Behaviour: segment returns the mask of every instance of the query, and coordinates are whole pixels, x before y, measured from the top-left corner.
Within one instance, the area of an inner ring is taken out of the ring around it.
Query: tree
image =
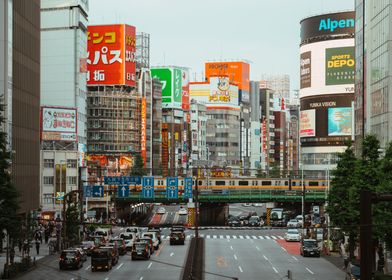
[[[137,176],[144,176],[148,173],[147,172],[144,166],[144,161],[140,154],[136,154],[134,159],[134,163],[131,170],[130,175]]]
[[[262,168],[261,167],[260,165],[257,170],[256,177],[259,178],[265,178],[266,176],[266,175]]]
[[[11,151],[7,150],[7,136],[4,131],[0,131],[0,232],[3,232],[4,228],[11,236],[19,236],[20,223],[20,219],[18,215],[19,204],[18,203],[18,194],[16,189],[11,182],[10,170],[11,156],[10,158]],[[4,114],[4,105],[0,105],[0,127],[3,127],[5,121],[3,116]]]
[[[78,207],[76,203],[69,203],[66,212],[66,232],[67,240],[71,246],[77,243],[79,238],[78,239],[80,221]]]

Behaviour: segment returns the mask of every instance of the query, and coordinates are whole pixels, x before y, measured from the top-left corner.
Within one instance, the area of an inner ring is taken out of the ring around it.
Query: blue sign
[[[120,177],[121,179],[121,184],[123,185],[127,185],[129,186],[131,182],[131,176],[124,176]]]
[[[191,177],[186,177],[184,180],[184,198],[192,198],[193,196],[193,182]]]
[[[178,199],[178,177],[167,177],[166,188],[166,198],[171,199]]]
[[[88,197],[92,197],[93,195],[93,186],[89,185],[85,185],[84,187],[83,185],[83,196],[84,198]]]
[[[130,184],[139,185],[141,184],[142,178],[141,176],[130,176]]]
[[[142,182],[142,197],[145,198],[154,198],[154,177],[143,177]]]
[[[104,195],[104,187],[100,185],[94,185],[93,188],[93,197],[103,197]]]
[[[119,198],[123,198],[128,197],[130,193],[129,186],[127,185],[123,185],[118,187],[118,196]]]

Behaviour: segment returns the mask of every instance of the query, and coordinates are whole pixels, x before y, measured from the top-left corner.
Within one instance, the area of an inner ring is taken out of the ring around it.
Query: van
[[[98,270],[104,270],[109,271],[112,267],[112,256],[110,251],[106,249],[100,248],[98,249],[94,249],[91,254],[91,268],[92,272],[94,272]]]

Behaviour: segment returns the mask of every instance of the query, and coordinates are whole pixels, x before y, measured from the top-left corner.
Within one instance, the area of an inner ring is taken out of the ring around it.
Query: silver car
[[[301,234],[298,229],[288,229],[286,233],[285,232],[285,237],[284,237],[286,241],[295,241],[299,242],[301,239]]]

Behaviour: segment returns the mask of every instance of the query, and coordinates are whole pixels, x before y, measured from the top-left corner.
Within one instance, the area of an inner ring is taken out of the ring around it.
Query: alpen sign
[[[335,31],[338,28],[347,28],[351,27],[354,28],[354,25],[355,23],[354,19],[348,19],[336,20],[332,20],[329,18],[325,19],[322,19],[320,22],[319,27],[319,31],[326,30],[330,31],[331,33]]]

